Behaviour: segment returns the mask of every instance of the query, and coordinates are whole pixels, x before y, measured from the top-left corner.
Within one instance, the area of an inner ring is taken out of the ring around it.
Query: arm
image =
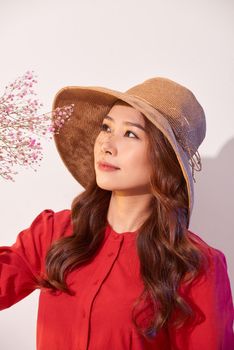
[[[36,289],[37,277],[40,273],[42,269],[43,261],[45,258],[47,248],[48,248],[52,238],[53,229],[54,213],[52,210],[44,210],[33,221],[29,228],[20,232],[17,237],[16,242],[11,246],[6,246],[0,247],[0,310],[7,308],[16,303],[28,295]]]
[[[220,251],[210,247],[209,252],[211,258],[211,262],[208,270],[197,283],[194,283],[189,293],[187,301],[191,300],[199,309],[203,316],[202,321],[190,330],[185,326],[177,330],[175,328],[169,327],[169,331],[172,350],[234,350],[233,319],[233,303],[230,283],[227,270],[227,265],[225,255]]]

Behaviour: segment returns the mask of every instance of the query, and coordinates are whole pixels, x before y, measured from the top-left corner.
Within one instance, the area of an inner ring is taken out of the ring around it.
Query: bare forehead
[[[117,102],[117,103],[113,105],[109,112],[107,114],[115,119],[115,117],[122,120],[127,120],[131,121],[142,122],[144,125],[144,117],[142,113],[131,106],[124,102]]]

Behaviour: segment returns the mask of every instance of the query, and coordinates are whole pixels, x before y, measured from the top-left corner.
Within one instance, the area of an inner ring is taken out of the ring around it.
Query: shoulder
[[[48,250],[53,242],[63,237],[72,235],[71,211],[67,209],[61,210],[57,212],[51,209],[44,209],[32,220],[30,225],[18,233],[15,243],[11,247],[7,247],[7,251],[15,257],[11,258],[17,260],[20,256],[20,263],[22,266],[22,260],[26,266],[33,271],[34,275],[38,273],[44,265],[44,261]],[[6,252],[6,247],[4,247],[4,248]]]
[[[190,239],[204,254],[207,258],[208,265],[206,269],[207,274],[211,274],[218,271],[227,273],[227,263],[225,255],[221,250],[209,244],[196,233],[195,233],[190,230],[188,230],[188,235]]]
[[[191,293],[192,298],[196,299],[199,304],[203,303],[204,310],[209,311],[212,316],[215,320],[215,313],[217,310],[217,319],[221,317],[222,314],[225,314],[225,309],[230,318],[233,313],[233,305],[231,285],[229,276],[228,271],[228,267],[225,255],[222,251],[210,245],[193,232],[190,231],[190,234],[193,239],[202,249],[206,254],[208,258],[208,265],[202,273],[196,278],[192,284]]]
[[[52,209],[45,209],[39,213],[32,222],[31,227],[38,227],[44,232],[46,231],[48,235],[49,233],[53,236],[53,240],[65,236],[69,235],[72,233],[72,229],[71,210],[69,209],[65,209],[57,211],[55,211]]]
[[[209,264],[207,268],[188,284],[182,283],[179,288],[180,294],[193,310],[191,318],[187,324],[179,329],[172,324],[168,327],[170,334],[170,338],[177,348],[186,348],[186,344],[190,344],[193,349],[203,348],[212,349],[218,349],[223,344],[222,349],[231,349],[228,345],[233,343],[233,304],[231,286],[227,270],[226,258],[222,251],[210,245],[197,234],[189,230],[188,235],[192,242],[203,251],[208,258]],[[170,321],[177,319],[177,311],[176,309]]]
[[[44,209],[41,214],[47,218],[52,218],[53,222],[54,228],[58,228],[60,227],[65,228],[70,225],[72,221],[71,218],[71,210],[69,209],[64,209],[57,211],[52,210],[54,209]]]
[[[56,212],[51,209],[44,209],[32,220],[30,225],[25,229],[20,232],[17,236],[16,242],[12,245],[14,249],[23,249],[23,247],[26,249],[33,248],[42,250],[46,248],[54,241],[60,238],[71,235],[72,233],[71,211],[68,209],[61,210]]]
[[[213,246],[212,246],[205,241],[205,240],[201,238],[201,236],[194,232],[190,230],[188,230],[188,236],[191,241],[197,246],[203,250],[208,255],[224,255],[222,251]]]

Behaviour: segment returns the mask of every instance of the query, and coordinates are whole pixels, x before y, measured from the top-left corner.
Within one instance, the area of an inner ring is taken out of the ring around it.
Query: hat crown
[[[127,90],[126,93],[142,99],[163,114],[169,122],[178,140],[184,149],[192,155],[194,154],[205,137],[206,131],[206,123],[204,111],[194,95],[189,89],[169,79],[160,77],[157,77],[146,80],[142,83],[135,86]]]

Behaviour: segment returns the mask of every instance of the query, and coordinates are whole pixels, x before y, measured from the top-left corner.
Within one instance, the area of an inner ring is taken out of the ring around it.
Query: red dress
[[[233,303],[225,256],[222,252],[208,245],[196,235],[190,231],[191,235],[196,238],[211,258],[211,265],[201,282],[193,287],[190,297],[194,300],[205,315],[205,321],[197,326],[190,334],[185,326],[179,331],[171,327],[162,330],[148,342],[137,333],[131,321],[131,306],[143,289],[143,283],[140,277],[140,267],[135,245],[137,232],[126,232],[119,234],[107,224],[105,232],[105,239],[100,251],[90,262],[70,273],[67,278],[67,285],[77,292],[73,297],[58,291],[54,296],[47,290],[40,290],[37,325],[37,350],[44,350],[165,350],[234,350],[233,317]],[[72,235],[70,210],[63,210],[56,213],[51,210],[44,210],[35,219],[29,228],[19,233],[16,242],[11,246],[0,247],[0,310],[7,308],[24,298],[35,289],[34,285],[37,276],[45,271],[45,255],[52,242],[61,237]]]

